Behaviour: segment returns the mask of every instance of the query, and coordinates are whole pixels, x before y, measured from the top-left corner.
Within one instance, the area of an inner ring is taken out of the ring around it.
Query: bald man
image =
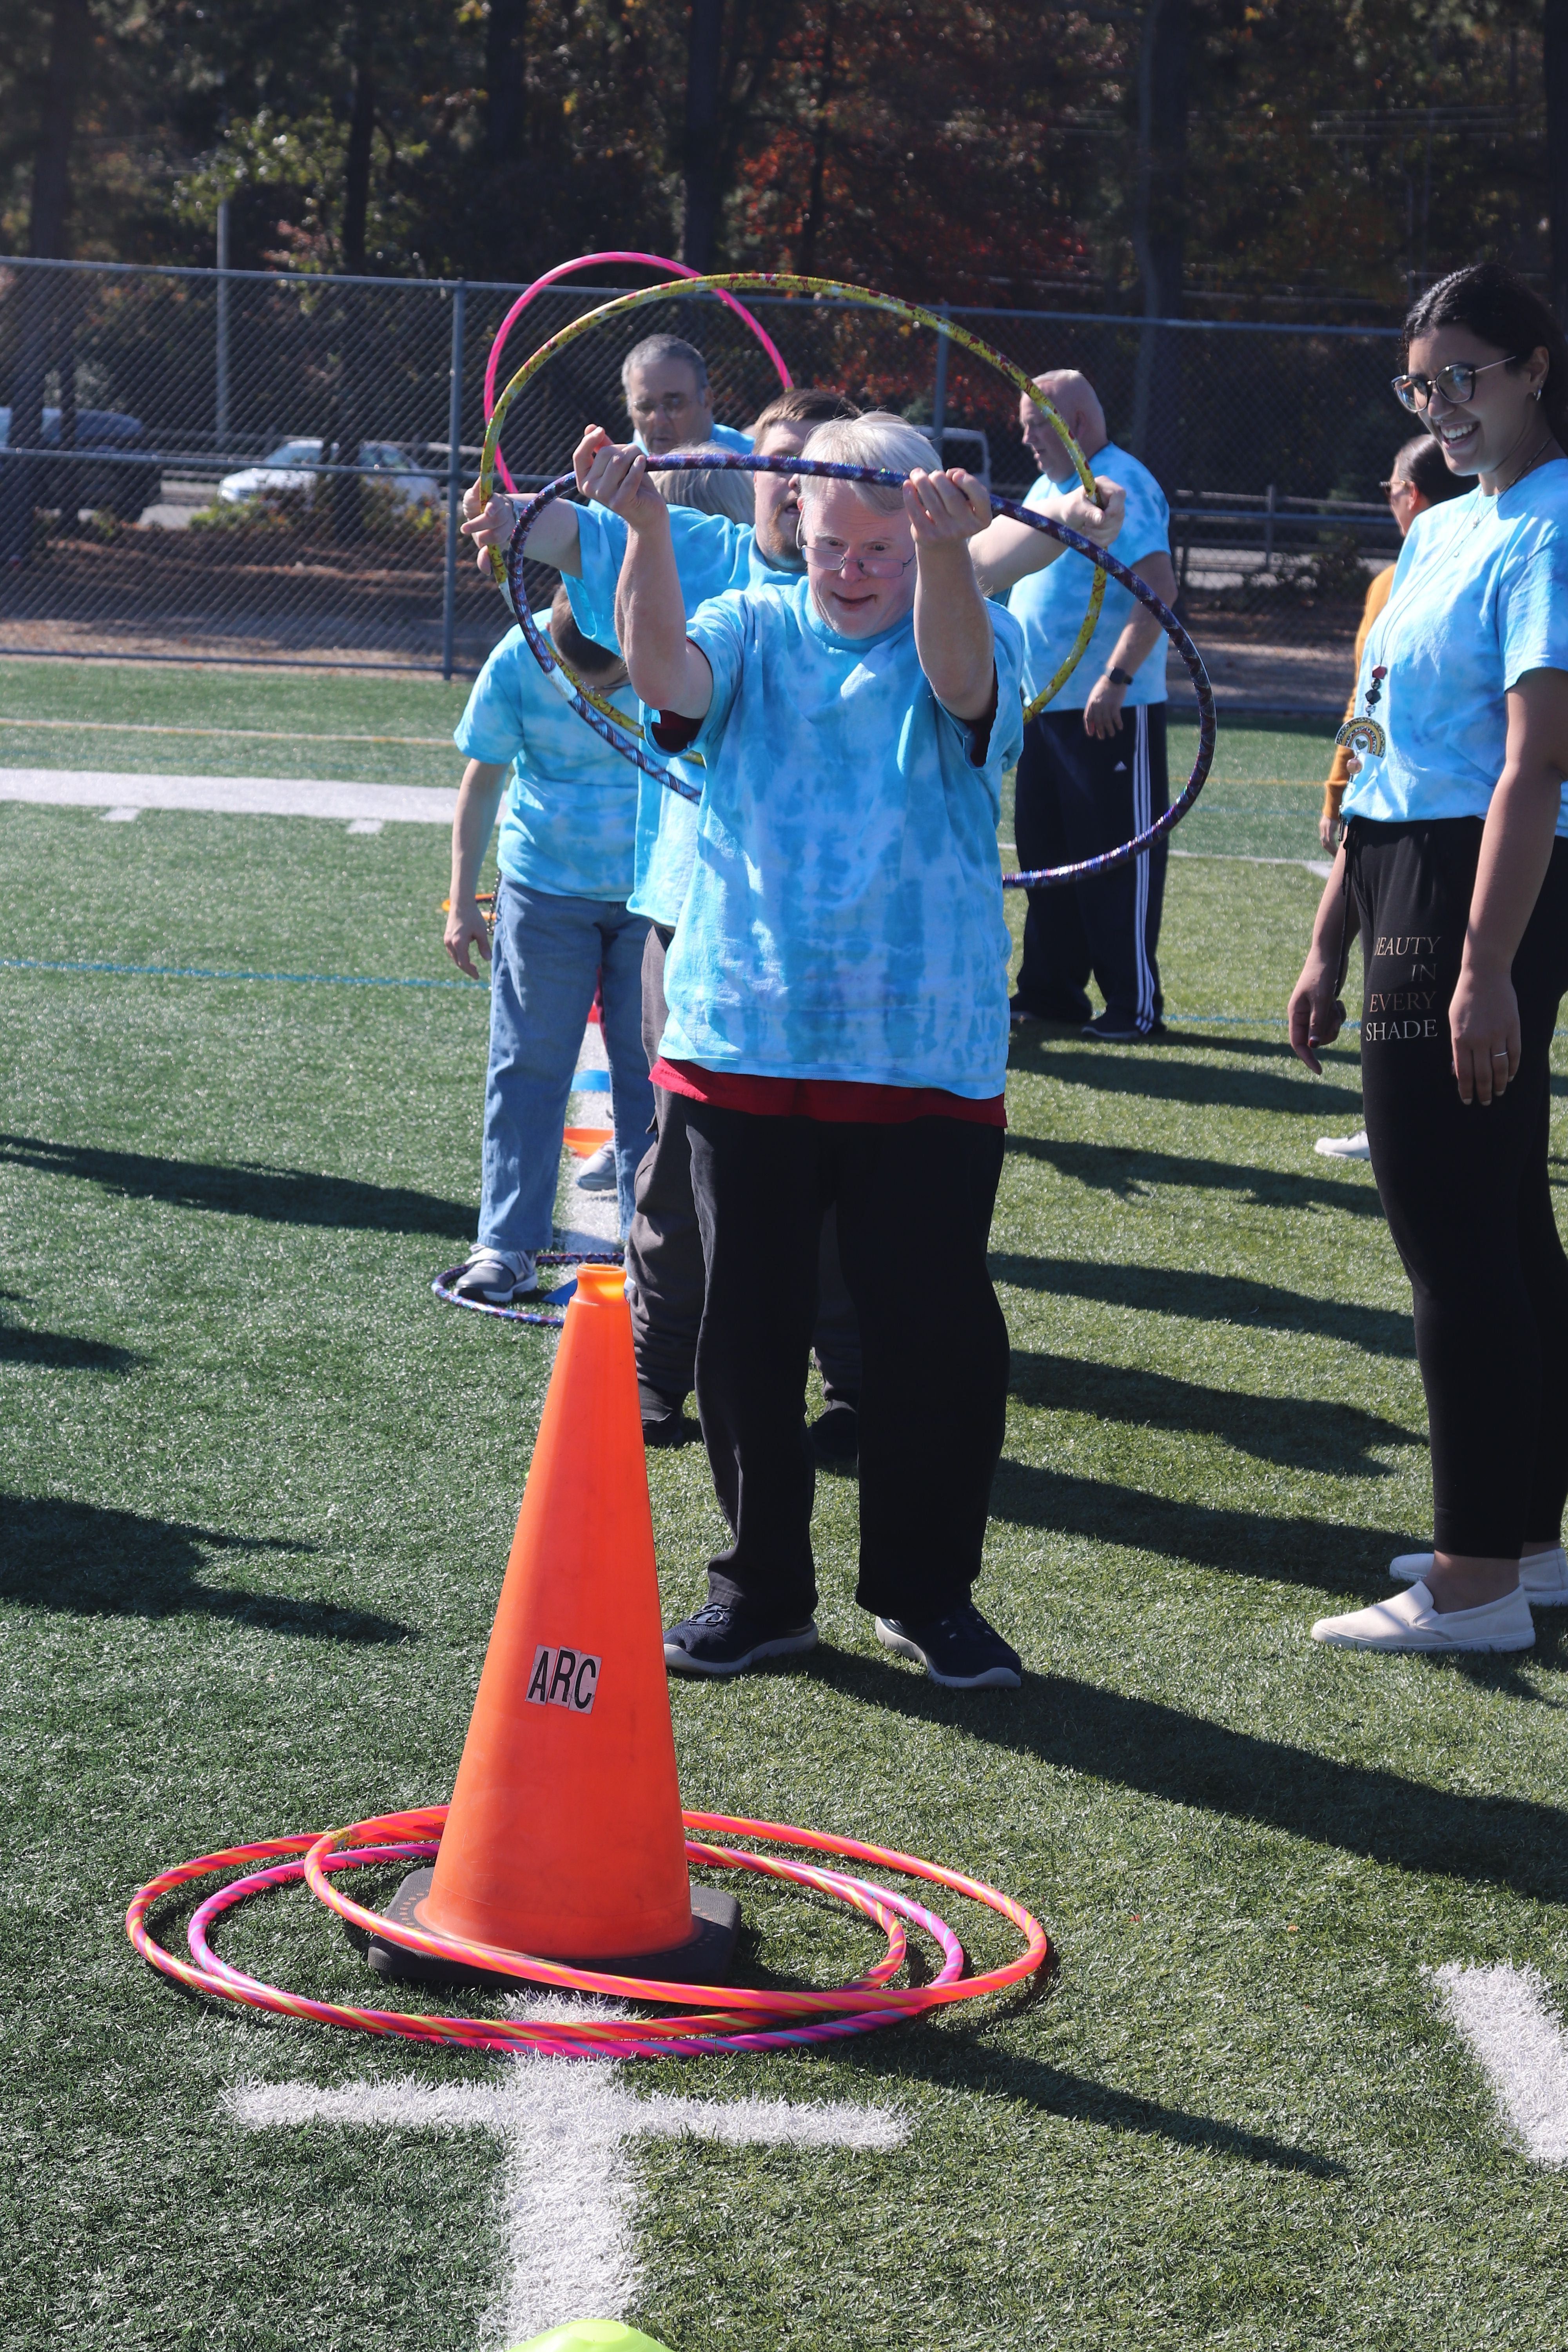
[[[1020,865],[1027,871],[1082,860],[1141,834],[1167,805],[1165,634],[1129,591],[1109,581],[1101,614],[1084,656],[1050,707],[1028,725],[1017,771],[1016,829]],[[1091,881],[1031,894],[1013,1015],[1015,1025],[1042,1020],[1077,1024],[1087,1036],[1120,1045],[1154,1041],[1165,1034],[1157,955],[1166,860],[1164,841],[1132,865]],[[1095,472],[1122,485],[1127,505],[1115,551],[1169,605],[1175,601],[1167,500],[1148,468],[1110,439],[1101,404],[1088,380],[1077,371],[1055,370],[1034,380],[1059,413]],[[1025,629],[1025,692],[1030,698],[1046,686],[1072,648],[1083,619],[1090,583],[1085,561],[1070,558],[1017,581],[1006,601]],[[1020,402],[1020,428],[1040,473],[1025,503],[1046,508],[1077,478],[1071,457],[1042,409],[1026,397]],[[1086,985],[1092,973],[1105,1001],[1095,1016]]]

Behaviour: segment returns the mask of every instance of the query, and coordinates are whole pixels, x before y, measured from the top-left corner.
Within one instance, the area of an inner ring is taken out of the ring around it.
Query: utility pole
[[[1551,250],[1549,298],[1559,321],[1568,318],[1568,0],[1543,0],[1543,74],[1546,113],[1546,168],[1548,180]]]
[[[1182,399],[1180,337],[1160,323],[1180,316],[1184,245],[1190,0],[1147,0],[1138,65],[1137,168],[1131,235],[1146,323],[1140,336],[1131,439],[1136,452],[1169,491],[1179,466]]]

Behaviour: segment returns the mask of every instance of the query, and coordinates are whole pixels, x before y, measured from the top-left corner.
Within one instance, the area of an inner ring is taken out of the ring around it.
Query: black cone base
[[[719,1889],[693,1884],[690,1890],[694,1933],[684,1944],[659,1951],[586,1959],[553,1953],[542,1956],[567,1965],[605,1973],[721,1987],[727,1984],[742,1916],[737,1898]],[[350,1923],[344,1923],[350,1942],[363,1951],[371,1970],[388,1981],[432,1987],[522,1992],[531,1989],[528,1980],[424,1955],[382,1939]],[[385,1916],[398,1923],[423,1927],[415,1907],[430,1890],[434,1867],[424,1867],[406,1876],[386,1906]]]

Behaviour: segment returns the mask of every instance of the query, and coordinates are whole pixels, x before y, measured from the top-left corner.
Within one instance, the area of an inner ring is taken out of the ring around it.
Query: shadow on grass
[[[134,1513],[56,1498],[0,1494],[0,1599],[52,1611],[150,1619],[200,1613],[284,1634],[360,1643],[391,1643],[417,1638],[415,1630],[395,1620],[325,1602],[242,1590],[226,1591],[198,1581],[206,1551],[303,1551],[309,1547],[148,1518]]]
[[[1375,1413],[1346,1403],[1259,1396],[1193,1383],[1138,1368],[1123,1368],[1015,1348],[1011,1354],[1010,1391],[1023,1402],[1044,1410],[1089,1413],[1099,1420],[1215,1437],[1258,1458],[1289,1465],[1373,1477],[1390,1475],[1389,1465],[1374,1457],[1371,1448],[1423,1444],[1426,1439]]]
[[[123,1197],[161,1201],[173,1205],[300,1225],[437,1234],[458,1239],[473,1226],[474,1208],[406,1188],[380,1186],[354,1180],[250,1164],[204,1163],[0,1134],[0,1161],[92,1182]]]
[[[945,1694],[921,1675],[856,1654],[821,1647],[804,1668],[856,1700],[952,1729],[1045,1763],[1163,1801],[1244,1822],[1411,1873],[1500,1886],[1531,1901],[1568,1902],[1568,1813],[1536,1801],[1444,1790],[1372,1766],[1341,1762],[1285,1743],[1233,1729],[1168,1706],[1061,1676],[1029,1675],[1020,1692]],[[1500,1659],[1471,1662],[1494,1684],[1507,1679],[1519,1662]]]
[[[1043,1258],[993,1252],[988,1262],[994,1278],[1016,1287],[1181,1318],[1295,1332],[1342,1341],[1376,1355],[1414,1358],[1413,1322],[1408,1313],[1321,1298],[1247,1278],[1160,1266]]]
[[[149,1360],[139,1352],[83,1337],[28,1328],[0,1319],[0,1365],[17,1364],[43,1370],[86,1370],[122,1375],[142,1368]]]
[[[1001,2099],[1012,2099],[1036,2110],[1111,2130],[1161,2137],[1174,2145],[1321,2179],[1344,2178],[1346,2167],[1268,2136],[1132,2095],[1040,2062],[988,2047],[976,2036],[957,2032],[940,2038],[917,2034],[881,2038],[879,2049],[858,2054],[873,2063],[880,2083],[901,2077]]]
[[[1360,1115],[1361,1087],[1339,1086],[1313,1076],[1297,1062],[1298,1077],[1280,1070],[1250,1070],[1235,1065],[1215,1066],[1172,1056],[1164,1046],[1125,1048],[1117,1053],[1056,1046],[1045,1040],[1034,1044],[1025,1032],[1025,1043],[1014,1042],[1009,1069],[1111,1094],[1138,1096],[1151,1100],[1250,1109],[1300,1118],[1304,1130],[1310,1119]],[[1194,1035],[1171,1038],[1187,1046],[1206,1046],[1207,1040]]]
[[[1383,1210],[1375,1187],[1352,1177],[1340,1180],[1105,1143],[1030,1137],[1013,1129],[1005,1136],[1008,1151],[1048,1162],[1058,1172],[1120,1199],[1138,1198],[1156,1186],[1173,1185],[1242,1195],[1250,1204],[1297,1211],[1325,1208],[1382,1219]]]
[[[1240,1572],[1275,1582],[1379,1599],[1388,1596],[1387,1561],[1394,1553],[1410,1548],[1411,1530],[1341,1526],[1308,1517],[1185,1502],[1123,1486],[1075,1476],[1005,1459],[998,1465],[991,1500],[991,1518],[1006,1524],[1037,1528],[1222,1571]]]

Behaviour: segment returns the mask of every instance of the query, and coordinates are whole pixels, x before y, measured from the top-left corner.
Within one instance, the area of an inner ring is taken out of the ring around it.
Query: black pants
[[[816,1597],[809,1529],[815,1475],[802,1433],[801,1392],[816,1312],[820,1225],[826,1204],[836,1202],[842,1270],[858,1315],[863,1363],[859,1436],[860,1565],[857,1598],[864,1608],[921,1623],[965,1599],[979,1570],[993,1476],[1003,1440],[1010,1352],[984,1255],[1005,1147],[1002,1129],[936,1116],[899,1125],[844,1124],[757,1115],[687,1102],[692,1186],[702,1238],[708,1286],[695,1365],[698,1402],[715,1486],[734,1539],[709,1566],[711,1597],[751,1603],[770,1619],[795,1625],[810,1615]],[[936,1235],[942,1243],[942,1284],[916,1278]]]
[[[1517,1558],[1524,1538],[1551,1538],[1558,1529],[1568,1493],[1568,1270],[1548,1186],[1549,1053],[1558,1004],[1568,982],[1568,843],[1559,840],[1512,969],[1523,1040],[1521,1068],[1500,1101],[1463,1105],[1451,1067],[1447,1009],[1458,978],[1482,831],[1479,818],[1381,825],[1357,817],[1348,829],[1347,854],[1363,949],[1363,1091],[1373,1165],[1394,1238],[1412,1284],[1417,1350],[1429,1413],[1436,1549],[1468,1556]]]
[[[1016,832],[1020,867],[1028,871],[1076,862],[1120,845],[1149,826],[1169,805],[1165,705],[1125,709],[1120,731],[1103,740],[1086,734],[1080,711],[1047,712],[1027,724],[1016,773]],[[1110,1013],[1146,1031],[1162,1017],[1163,1003],[1157,961],[1167,856],[1164,839],[1133,864],[1090,881],[1030,892],[1016,995],[1019,1006],[1042,1017],[1081,1022],[1092,1010],[1085,987],[1092,972]]]
[[[695,1384],[695,1362],[705,1287],[702,1245],[693,1198],[686,1118],[688,1098],[655,1087],[656,1134],[637,1170],[635,1184],[635,1213],[625,1247],[638,1380],[674,1403],[683,1400]],[[840,1267],[835,1212],[830,1207],[823,1221],[817,1279],[818,1307],[813,1342],[827,1400],[858,1405],[861,1381],[859,1338],[855,1308]],[[673,930],[650,925],[643,960],[643,1041],[650,1069],[657,1059],[668,1013],[663,987],[664,961]]]

